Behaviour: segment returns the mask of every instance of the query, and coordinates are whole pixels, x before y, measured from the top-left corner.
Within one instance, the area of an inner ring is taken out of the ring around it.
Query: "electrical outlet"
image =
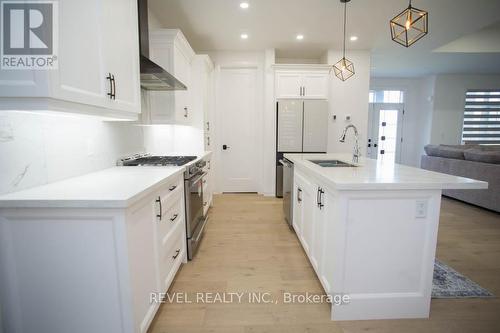
[[[426,218],[427,214],[427,200],[417,200],[416,203],[416,218]]]

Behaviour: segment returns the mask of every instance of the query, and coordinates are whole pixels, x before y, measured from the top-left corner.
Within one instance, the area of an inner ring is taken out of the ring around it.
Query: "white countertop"
[[[391,163],[381,160],[377,160],[361,157],[357,167],[322,167],[309,161],[313,159],[324,160],[330,159],[337,160],[352,164],[352,154],[285,154],[284,157],[293,162],[295,167],[304,172],[326,182],[332,189],[341,190],[393,190],[448,189],[486,189],[489,183],[481,181],[434,172],[417,168]]]
[[[0,196],[0,208],[20,208],[37,207],[70,208],[124,208],[129,206],[146,195],[160,187],[166,182],[170,181],[172,177],[182,174],[185,170],[185,166],[177,167],[151,167],[142,166],[138,167],[115,167],[29,189]]]

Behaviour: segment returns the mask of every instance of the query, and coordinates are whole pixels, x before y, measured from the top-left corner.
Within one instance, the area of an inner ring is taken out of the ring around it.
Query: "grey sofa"
[[[500,212],[500,147],[496,146],[456,145],[427,145],[425,148],[426,154],[421,157],[421,168],[433,171],[475,179],[486,181],[489,185],[487,190],[444,190],[443,194],[450,197],[498,212]]]

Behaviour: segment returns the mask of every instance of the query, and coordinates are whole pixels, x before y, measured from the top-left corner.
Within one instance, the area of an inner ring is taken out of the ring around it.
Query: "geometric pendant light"
[[[337,78],[343,81],[345,81],[351,77],[355,74],[354,65],[352,62],[345,57],[346,49],[346,18],[347,2],[350,2],[350,0],[340,0],[341,3],[344,3],[344,24],[343,29],[344,27],[343,46],[343,56],[341,60],[336,63],[333,67],[334,72]]]
[[[428,34],[428,13],[429,12],[412,7],[411,0],[409,0],[409,7],[396,16],[390,21],[391,35],[392,40],[406,47],[410,46],[423,37]]]

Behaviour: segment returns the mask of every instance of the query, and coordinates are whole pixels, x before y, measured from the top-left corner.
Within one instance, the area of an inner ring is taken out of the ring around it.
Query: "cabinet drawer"
[[[166,207],[162,213],[162,218],[157,220],[157,232],[158,240],[161,246],[163,246],[170,231],[178,224],[184,224],[184,209],[182,203],[182,197],[178,196],[177,198],[171,197],[172,201],[168,207]]]
[[[162,208],[168,207],[171,202],[176,200],[178,197],[182,197],[184,195],[183,186],[183,176],[178,176],[170,181],[164,186],[160,192],[160,196],[162,203]]]
[[[177,223],[172,233],[168,236],[164,245],[159,247],[159,256],[160,264],[159,262],[160,284],[163,290],[167,290],[172,279],[176,272],[178,267],[184,256],[186,250],[185,246],[183,228],[185,226],[181,223]]]

